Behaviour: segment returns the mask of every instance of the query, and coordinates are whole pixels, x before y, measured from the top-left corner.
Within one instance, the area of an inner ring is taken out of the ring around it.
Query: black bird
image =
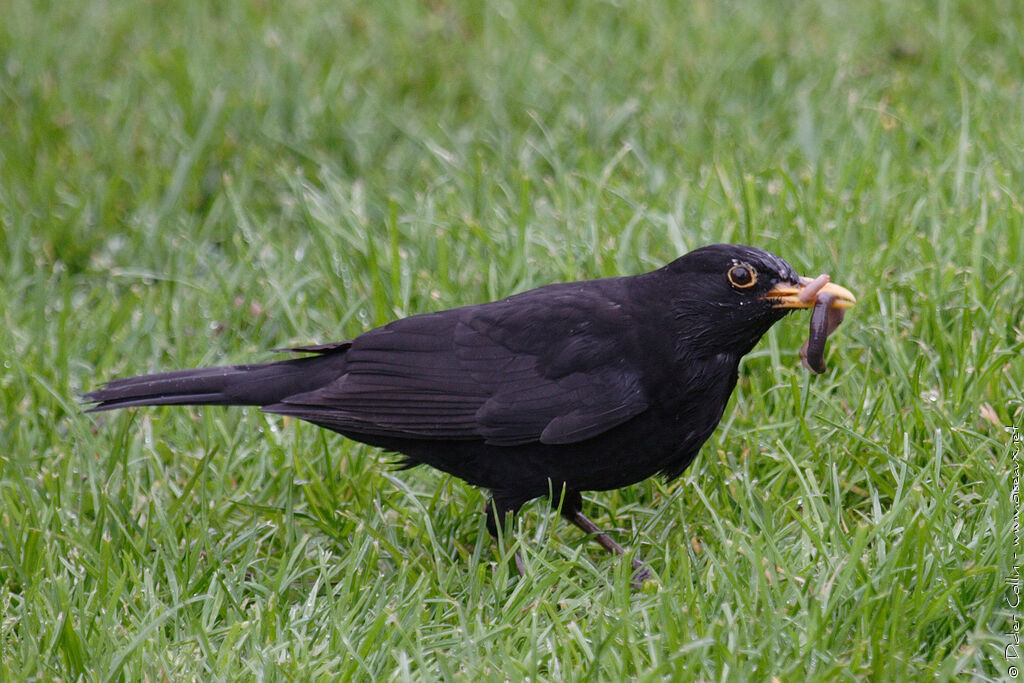
[[[823,278],[810,287],[783,259],[754,247],[722,244],[699,248],[659,269],[644,274],[546,286],[497,301],[403,318],[347,341],[288,349],[312,355],[265,364],[193,369],[114,380],[85,396],[94,411],[145,405],[253,405],[266,412],[296,417],[365,443],[404,455],[406,467],[424,463],[491,491],[486,524],[492,536],[526,501],[552,493],[562,515],[616,554],[623,549],[582,514],[581,491],[618,489],[659,473],[672,480],[686,469],[717,425],[737,381],[739,361],[773,324],[795,309],[812,307]],[[850,307],[856,301],[849,291],[832,283],[819,290],[835,297],[833,306]],[[640,580],[649,574],[637,561]]]

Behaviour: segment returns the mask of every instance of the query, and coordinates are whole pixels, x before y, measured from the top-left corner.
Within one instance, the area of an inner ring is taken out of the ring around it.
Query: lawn
[[[1008,429],[1024,425],[1024,7],[1018,0],[913,0],[903,3],[695,2],[327,1],[224,3],[7,0],[0,33],[0,680],[908,680],[1021,679],[1019,599],[1022,448]],[[272,360],[274,348],[347,338],[398,317],[497,298],[550,282],[644,272],[705,243],[749,243],[776,252],[808,276],[827,271],[860,299],[828,346],[829,372],[813,377],[798,364],[807,313],[780,322],[746,359],[723,422],[683,477],[585,496],[586,512],[650,565],[656,579],[631,591],[629,563],[606,555],[538,501],[528,505],[499,549],[484,530],[484,493],[433,470],[395,471],[392,456],[308,425],[247,409],[163,408],[84,416],[77,395],[112,377],[180,367]],[[508,560],[516,549],[525,557],[524,579]]]

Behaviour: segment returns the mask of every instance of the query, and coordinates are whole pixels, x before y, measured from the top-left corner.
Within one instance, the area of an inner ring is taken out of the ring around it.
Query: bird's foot
[[[654,579],[650,570],[644,562],[638,559],[634,558],[632,562],[632,568],[634,572],[631,583],[633,588],[638,590],[642,589],[646,581]]]
[[[607,551],[615,555],[621,555],[625,552],[624,548],[605,533],[592,521],[580,511],[576,511],[569,519],[575,525],[588,534],[592,534],[594,539]],[[653,578],[649,568],[641,560],[634,558],[632,562],[634,573],[631,584],[636,589],[640,589],[646,581]]]

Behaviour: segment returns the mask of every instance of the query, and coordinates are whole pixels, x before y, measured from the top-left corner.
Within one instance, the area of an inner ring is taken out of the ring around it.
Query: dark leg
[[[581,512],[582,502],[581,495],[577,492],[566,492],[562,505],[561,515],[566,519],[589,535],[593,537],[605,550],[614,555],[622,555],[624,551],[623,547],[605,533],[592,521]],[[632,567],[635,571],[633,582],[635,586],[639,586],[645,581],[652,578],[649,570],[643,562],[638,559],[634,558],[632,562]]]
[[[519,506],[498,498],[493,498],[485,506],[486,523],[488,531],[496,542],[499,537],[499,520],[503,535],[508,538],[506,531],[511,529],[511,521]],[[525,566],[519,552],[515,551],[514,556],[517,571],[520,576],[525,576]]]

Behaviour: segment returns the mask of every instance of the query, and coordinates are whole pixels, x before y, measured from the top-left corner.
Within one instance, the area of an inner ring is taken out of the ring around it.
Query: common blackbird
[[[493,302],[403,318],[346,341],[288,349],[309,355],[270,363],[184,370],[115,380],[84,396],[94,411],[145,405],[252,405],[270,413],[295,417],[404,456],[404,466],[426,464],[491,491],[486,526],[492,535],[527,501],[551,493],[563,516],[599,541],[606,550],[621,554],[622,548],[581,513],[581,492],[621,488],[659,473],[672,480],[685,470],[718,423],[737,380],[740,360],[772,325],[794,309],[814,307],[818,292],[831,296],[832,306],[845,309],[856,301],[850,291],[821,279],[800,278],[789,264],[773,254],[749,246],[718,244],[699,248],[655,271],[638,275],[549,285]],[[637,560],[638,580],[650,575]]]

